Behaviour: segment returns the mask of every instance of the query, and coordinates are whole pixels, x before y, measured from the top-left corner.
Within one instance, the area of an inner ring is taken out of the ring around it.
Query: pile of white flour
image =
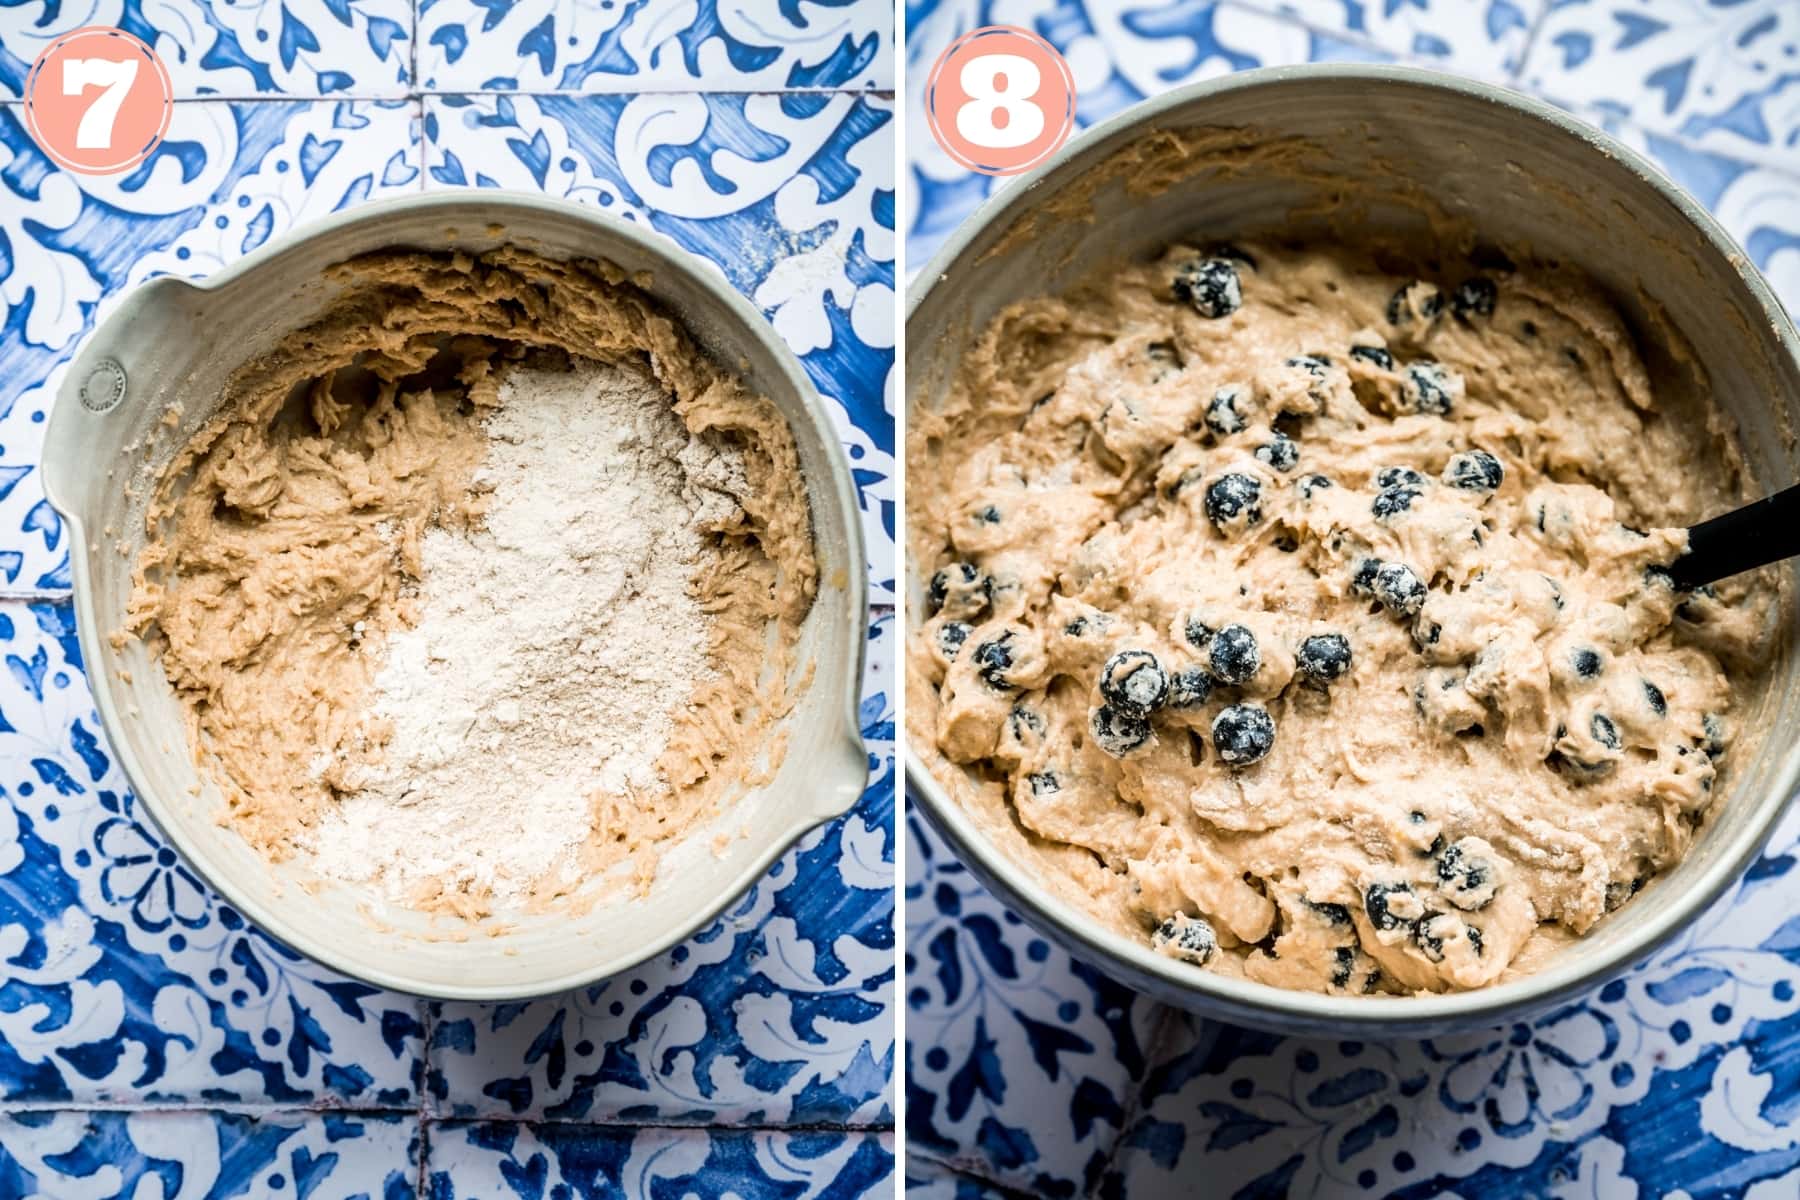
[[[483,527],[467,535],[433,527],[424,534],[421,620],[387,639],[370,714],[393,725],[384,760],[317,829],[314,866],[329,877],[370,886],[401,902],[441,881],[447,892],[489,890],[496,906],[518,903],[539,880],[573,872],[576,850],[595,832],[589,796],[599,792],[653,795],[664,787],[653,767],[671,732],[671,713],[706,675],[707,618],[687,590],[706,549],[696,524],[732,512],[747,489],[741,460],[692,437],[672,410],[668,395],[646,370],[578,362],[572,369],[514,367],[500,386],[501,407],[487,422],[490,445],[473,490],[491,493]]]

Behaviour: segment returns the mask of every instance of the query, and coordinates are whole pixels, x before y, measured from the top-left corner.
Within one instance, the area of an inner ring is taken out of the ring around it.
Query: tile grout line
[[[1158,1003],[1157,1026],[1145,1050],[1145,1072],[1132,1091],[1130,1103],[1125,1110],[1118,1130],[1107,1153],[1105,1162],[1086,1195],[1092,1200],[1099,1197],[1107,1177],[1116,1167],[1125,1148],[1125,1141],[1135,1121],[1147,1108],[1144,1099],[1144,1092],[1148,1085],[1151,1071],[1161,1060],[1162,1053],[1173,1040],[1173,1034],[1184,1022],[1183,1014],[1172,1007]]]
[[[903,1162],[899,1164],[901,1175],[904,1176],[906,1166],[915,1160],[921,1164],[953,1176],[958,1179],[971,1181],[999,1193],[1004,1200],[1035,1200],[1035,1194],[1017,1189],[984,1176],[958,1163],[952,1163],[923,1152],[908,1148]],[[904,1179],[896,1182],[903,1185]]]

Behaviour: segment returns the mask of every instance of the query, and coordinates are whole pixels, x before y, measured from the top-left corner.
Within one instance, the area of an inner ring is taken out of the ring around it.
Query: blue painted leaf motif
[[[406,30],[397,22],[378,16],[370,16],[368,20],[367,36],[370,47],[380,59],[387,59],[395,42],[406,40]]]
[[[302,1008],[297,999],[290,995],[288,1002],[293,1025],[293,1032],[288,1041],[288,1058],[296,1073],[304,1077],[308,1071],[311,1051],[316,1049],[321,1055],[330,1055],[331,1041],[329,1034],[311,1013]]]
[[[462,25],[446,25],[435,31],[428,40],[430,44],[440,46],[444,49],[445,61],[453,65],[460,59],[467,47],[467,37]]]
[[[40,501],[30,509],[25,518],[22,527],[25,532],[37,532],[41,533],[45,549],[54,550],[59,543],[62,526],[61,518],[47,501]],[[0,271],[0,277],[6,272]]]
[[[1320,1107],[1336,1107],[1352,1103],[1383,1090],[1388,1086],[1389,1078],[1385,1072],[1368,1067],[1355,1069],[1341,1076],[1320,1083],[1307,1096],[1307,1103]]]
[[[319,173],[336,155],[342,149],[343,143],[339,138],[323,143],[309,132],[302,141],[297,157],[303,180],[310,188]]]
[[[336,980],[332,981],[320,981],[317,986],[329,997],[338,1009],[354,1019],[360,1021],[365,1018],[361,1001],[369,997],[382,995],[380,989],[354,980]]]
[[[504,1161],[499,1165],[502,1178],[520,1200],[543,1200],[549,1173],[548,1161],[543,1153],[534,1153],[523,1166],[513,1161]]]
[[[1690,58],[1669,64],[1656,70],[1646,77],[1645,82],[1648,87],[1664,92],[1664,114],[1672,113],[1679,107],[1686,94],[1694,62]]]
[[[272,206],[266,202],[249,223],[240,249],[242,253],[247,253],[261,245],[267,240],[273,230],[274,218]]]
[[[1067,1051],[1079,1054],[1091,1053],[1094,1049],[1092,1043],[1068,1030],[1032,1019],[1022,1011],[1016,1011],[1014,1015],[1026,1032],[1034,1060],[1052,1081],[1060,1076],[1058,1054]]]
[[[88,768],[92,780],[97,783],[103,778],[109,766],[109,760],[101,749],[97,737],[87,729],[78,717],[71,723],[71,744],[77,755]]]
[[[319,45],[316,37],[308,27],[294,17],[284,3],[281,8],[281,22],[278,46],[283,69],[292,70],[299,51],[318,51]]]
[[[68,796],[83,794],[85,790],[60,764],[51,759],[37,758],[30,761],[31,765],[41,781],[61,795]]]
[[[1138,1121],[1125,1136],[1126,1145],[1145,1151],[1154,1163],[1166,1170],[1172,1170],[1176,1165],[1185,1146],[1186,1130],[1180,1123],[1160,1120],[1146,1117]]]
[[[985,1017],[978,1017],[972,1044],[964,1063],[951,1078],[947,1088],[947,1114],[952,1121],[960,1121],[967,1115],[977,1095],[981,1095],[998,1104],[1004,1101],[1006,1086],[1002,1066],[996,1051],[996,1041],[988,1035]]]
[[[307,1200],[328,1177],[338,1162],[338,1153],[330,1152],[315,1157],[309,1149],[303,1146],[296,1148],[289,1158],[297,1200]]]
[[[1215,1124],[1206,1144],[1209,1151],[1227,1150],[1259,1138],[1278,1127],[1277,1123],[1223,1101],[1206,1101],[1199,1106],[1200,1114]]]
[[[1011,949],[1006,943],[997,920],[984,914],[971,915],[962,925],[973,937],[984,958],[997,975],[1005,979],[1016,979],[1018,975],[1016,960]]]
[[[30,474],[32,468],[28,466],[6,466],[0,468],[0,500],[7,498],[23,478]]]
[[[515,156],[532,174],[540,188],[544,185],[549,164],[550,152],[549,141],[540,128],[528,142],[519,138],[508,139],[507,144]]]
[[[326,1087],[339,1094],[354,1097],[358,1096],[373,1083],[373,1077],[362,1066],[355,1064],[344,1066],[336,1064],[327,1064],[322,1068],[321,1077]]]
[[[518,43],[517,50],[520,57],[536,55],[539,61],[539,71],[547,75],[552,68],[555,54],[554,18],[547,15],[539,24],[525,34]]]
[[[334,205],[334,210],[346,208],[367,198],[372,188],[373,178],[371,174],[366,173],[359,176],[348,185],[344,193]]]
[[[249,939],[241,937],[235,940],[229,955],[230,960],[244,971],[247,981],[261,994],[266,994],[269,990],[271,981],[268,973],[257,955]]]
[[[1008,1126],[991,1116],[982,1118],[977,1131],[976,1143],[987,1155],[990,1162],[1001,1169],[1010,1171],[1017,1170],[1037,1160],[1038,1152],[1030,1135],[1025,1129]]]
[[[1622,28],[1620,37],[1614,48],[1621,51],[1629,49],[1667,30],[1668,26],[1665,22],[1630,11],[1616,11],[1611,14],[1614,21]]]
[[[542,1060],[546,1063],[546,1084],[552,1090],[560,1088],[566,1064],[566,1055],[563,1036],[563,1027],[566,1010],[558,1009],[550,1021],[531,1043],[524,1056],[525,1063],[534,1064]]]
[[[515,0],[470,0],[475,6],[484,10],[485,15],[481,28],[482,32],[492,31],[512,9]]]
[[[48,654],[40,645],[34,652],[29,664],[17,655],[7,655],[6,662],[9,670],[22,688],[28,691],[37,699],[41,701],[43,697],[42,683],[48,668]]]
[[[1645,991],[1652,998],[1662,1004],[1669,1005],[1678,1004],[1710,992],[1731,981],[1725,972],[1713,967],[1689,967],[1666,979],[1646,984]]]
[[[962,992],[963,972],[955,927],[946,927],[935,934],[927,947],[927,953],[939,963],[936,974],[943,993],[942,1002],[946,1005],[954,1004]]]
[[[1399,1130],[1399,1117],[1397,1108],[1391,1104],[1384,1104],[1367,1119],[1348,1130],[1340,1141],[1337,1152],[1337,1162],[1346,1163],[1375,1144],[1378,1140],[1394,1136]]]
[[[16,551],[5,551],[0,553],[0,574],[4,574],[8,583],[16,582],[18,576],[23,566],[24,556],[22,552]]]

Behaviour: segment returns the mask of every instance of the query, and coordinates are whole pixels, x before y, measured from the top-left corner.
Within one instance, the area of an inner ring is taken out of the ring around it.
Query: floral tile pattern
[[[294,3],[211,3],[206,0],[98,0],[85,4],[64,4],[57,0],[23,0],[0,8],[0,98],[19,99],[31,63],[51,41],[72,30],[93,25],[121,27],[151,46],[165,63],[176,98],[278,96],[293,98],[405,96],[411,75],[413,11],[408,0],[317,0]]]
[[[609,1127],[450,1122],[432,1125],[427,1156],[427,1195],[432,1199],[566,1196],[592,1200],[608,1197],[694,1197],[700,1200],[803,1200],[887,1196],[893,1191],[894,1152],[892,1134],[854,1131],[714,1131]]]
[[[479,186],[521,188],[574,199],[658,230],[713,264],[758,307],[789,344],[834,410],[861,496],[874,602],[891,603],[894,518],[892,417],[888,402],[893,361],[894,271],[892,105],[882,97],[848,94],[647,94],[632,96],[463,96],[426,98],[424,120],[426,187]]]
[[[402,1114],[341,1113],[247,1115],[153,1110],[133,1112],[23,1111],[0,1115],[0,1195],[115,1200],[153,1196],[216,1197],[248,1195],[271,1200],[364,1197],[399,1200],[416,1197],[421,1145],[418,1120]]]
[[[1537,20],[1548,0],[1241,0],[1252,7],[1298,20],[1311,28],[1361,41],[1420,65],[1505,83],[1518,69]]]
[[[1790,818],[1748,877],[1680,940],[1633,974],[1537,1021],[1457,1039],[1385,1044],[1299,1040],[1202,1021],[1127,995],[1107,1017],[1091,971],[1037,939],[972,882],[918,819],[907,824],[908,1194],[944,1198],[1019,1194],[1147,1198],[1212,1194],[1263,1198],[1325,1196],[1441,1197],[1792,1196],[1800,1186],[1800,1111],[1794,1103],[1800,1032],[1800,934],[1792,917],[1790,874],[1800,850],[1800,818]],[[1200,3],[1171,8],[1158,36],[1133,3],[1069,2],[1053,6],[941,4],[914,13],[906,52],[916,71],[965,28],[991,20],[1033,25],[1068,54],[1083,91],[1082,120],[1098,120],[1142,95],[1112,66],[1088,67],[1092,32],[1115,23],[1134,30],[1133,65],[1185,59],[1195,28],[1237,52],[1234,69],[1344,53],[1319,33],[1336,30],[1352,47],[1381,47],[1408,61],[1503,77],[1511,62],[1532,88],[1545,45],[1591,9],[1557,4],[1542,21],[1523,3],[1524,36],[1504,12],[1496,67],[1470,63],[1451,35],[1479,11],[1491,30],[1498,6],[1386,0],[1341,6],[1250,4],[1301,22],[1259,39],[1226,19],[1232,5]],[[1800,149],[1775,134],[1748,150],[1704,130],[1645,118],[1644,79],[1622,73],[1597,44],[1580,88],[1543,92],[1647,155],[1719,217],[1791,308],[1800,307]],[[908,145],[908,262],[917,264],[984,196],[989,182],[966,177],[921,138]],[[1685,32],[1667,45],[1755,44],[1790,15],[1786,6],[1655,4],[1605,9],[1612,24],[1675,7]],[[1746,95],[1747,69],[1697,55],[1691,96]],[[1763,119],[1775,130],[1789,87],[1772,67],[1759,94]],[[1387,33],[1440,21],[1452,51],[1411,46]],[[1066,1000],[1068,1016],[1040,1034],[1046,1007]],[[1097,1050],[1069,1047],[1065,1034]]]
[[[0,1097],[14,1103],[232,1102],[290,1105],[317,1101],[390,1107],[416,1104],[425,1032],[421,1002],[343,978],[265,937],[192,875],[142,813],[103,741],[77,648],[71,604],[0,602],[0,832]]]
[[[547,92],[729,92],[893,90],[892,7],[881,0],[806,0],[777,4],[740,0],[578,0],[572,3],[549,0],[419,0],[419,69],[424,89],[443,92],[510,91]]]
[[[1791,167],[1800,148],[1800,9],[1784,0],[1630,0],[1552,4],[1524,65],[1523,83],[1564,104],[1591,105],[1659,133],[1677,135],[1712,150]]]
[[[907,139],[907,259],[911,272],[922,268],[944,238],[1004,180],[968,173],[938,147],[926,130],[924,81],[941,49],[965,32],[989,24],[1012,24],[1034,29],[1068,59],[1078,92],[1077,123],[1082,129],[1140,100],[1184,84],[1250,68],[1320,61],[1386,61],[1389,56],[1377,47],[1318,32],[1235,3],[1189,3],[1165,7],[1134,3],[1072,3],[1067,0],[951,0],[917,8],[908,21],[906,96],[908,130],[917,132]]]
[[[581,994],[528,1005],[434,1006],[339,977],[269,941],[199,883],[139,811],[100,734],[74,639],[66,537],[36,478],[44,427],[63,367],[87,332],[130,287],[156,274],[206,275],[295,226],[380,195],[493,183],[572,197],[644,222],[717,266],[790,342],[835,412],[864,500],[877,601],[891,601],[894,215],[891,12],[883,5],[812,0],[783,5],[585,0],[562,4],[387,0],[115,0],[84,11],[46,2],[0,7],[0,698],[0,1186],[0,1195],[333,1197],[617,1195],[864,1196],[893,1188],[893,678],[891,609],[874,609],[863,717],[873,783],[856,810],[796,848],[717,925],[652,965]],[[144,165],[120,176],[82,179],[54,170],[28,139],[13,97],[37,48],[67,27],[117,23],[158,46],[179,93],[168,139]],[[568,94],[425,94],[486,84],[467,73],[515,56],[521,86]],[[548,18],[555,49],[494,55],[495,36],[526,38]]]
[[[892,666],[893,617],[885,614],[872,625],[862,722],[870,751],[871,785],[853,813],[810,835],[714,925],[655,961],[577,993],[523,1004],[433,1004],[427,1082],[430,1110],[439,1116],[703,1124],[887,1126],[892,1124],[894,945],[893,937],[894,785]]]
[[[8,591],[55,591],[69,587],[69,566],[60,521],[45,501],[36,474],[45,420],[65,364],[101,314],[134,284],[161,273],[204,277],[294,226],[364,199],[418,189],[422,175],[414,107],[408,101],[320,101],[289,103],[205,101],[177,104],[167,139],[140,168],[118,176],[80,177],[56,169],[33,144],[14,105],[0,108],[0,234],[9,252],[0,256],[0,296],[8,306],[0,335],[0,541],[0,578]]]

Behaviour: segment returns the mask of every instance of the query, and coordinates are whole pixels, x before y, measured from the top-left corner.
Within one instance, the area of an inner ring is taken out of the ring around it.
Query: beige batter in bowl
[[[494,1001],[562,991],[627,970],[702,928],[811,828],[850,809],[866,784],[867,760],[856,719],[867,627],[864,552],[853,486],[831,419],[798,363],[752,307],[715,271],[645,230],[566,202],[488,190],[422,196],[358,207],[267,246],[200,285],[164,277],[139,288],[93,333],[72,365],[48,429],[44,467],[46,494],[70,525],[78,632],[98,710],[110,743],[151,816],[199,873],[261,928],[298,951],[371,983],[433,997]],[[704,350],[773,402],[794,433],[811,509],[821,585],[797,645],[795,677],[814,672],[786,725],[788,749],[772,782],[726,801],[718,815],[666,851],[649,892],[610,886],[592,908],[538,913],[505,912],[470,936],[348,884],[324,883],[297,861],[273,866],[219,819],[221,796],[193,763],[175,695],[143,641],[109,638],[123,623],[149,489],[123,486],[148,463],[152,476],[210,417],[230,371],[321,311],[336,292],[324,268],[381,248],[483,252],[503,243],[556,259],[602,259],[649,278],[647,290],[677,316]]]
[[[968,347],[1001,309],[1026,297],[1056,295],[1108,263],[1152,258],[1172,243],[1270,239],[1428,245],[1457,238],[1535,259],[1566,262],[1588,274],[1612,297],[1636,336],[1659,393],[1684,412],[1710,397],[1731,422],[1750,472],[1765,492],[1792,484],[1798,470],[1792,428],[1800,410],[1800,372],[1793,329],[1763,282],[1707,214],[1629,151],[1553,109],[1487,86],[1409,69],[1309,67],[1250,73],[1173,92],[1091,131],[1053,164],[1008,187],[958,231],[912,289],[907,333],[909,415],[937,407]],[[1788,628],[1747,712],[1725,788],[1694,848],[1681,864],[1528,977],[1465,993],[1363,999],[1296,992],[1195,969],[1111,928],[1052,891],[1027,864],[1012,859],[938,780],[961,768],[909,736],[908,777],[922,808],[970,867],[1025,916],[1080,956],[1142,991],[1209,1015],[1301,1033],[1414,1035],[1496,1023],[1547,1007],[1643,958],[1719,893],[1757,853],[1800,775],[1800,691]],[[908,568],[909,630],[924,620],[922,563]],[[1781,602],[1784,618],[1794,595],[1790,567]]]

